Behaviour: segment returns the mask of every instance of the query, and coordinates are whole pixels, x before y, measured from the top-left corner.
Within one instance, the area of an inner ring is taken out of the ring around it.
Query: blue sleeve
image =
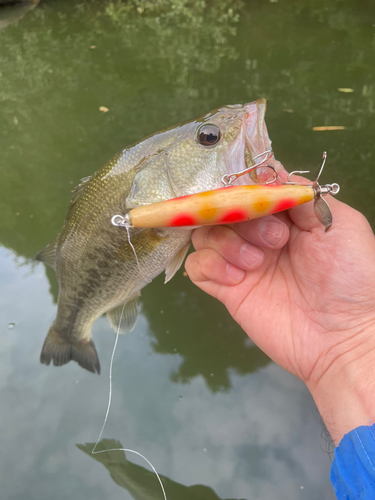
[[[330,477],[332,485],[338,500],[371,500],[375,499],[375,424],[369,427],[361,426],[344,435],[338,446],[335,450],[335,455],[332,463]]]

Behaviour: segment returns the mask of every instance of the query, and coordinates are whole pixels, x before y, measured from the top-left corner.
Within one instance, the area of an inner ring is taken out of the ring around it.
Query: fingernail
[[[264,255],[263,251],[259,248],[248,244],[243,244],[240,251],[240,255],[245,264],[252,268],[257,267],[259,264],[263,259]]]
[[[283,235],[284,229],[282,223],[274,222],[264,222],[261,227],[260,233],[265,242],[274,247],[280,240]]]
[[[227,264],[226,271],[228,276],[231,277],[234,281],[239,282],[243,279],[245,275],[245,271],[242,270],[236,267],[231,264]]]

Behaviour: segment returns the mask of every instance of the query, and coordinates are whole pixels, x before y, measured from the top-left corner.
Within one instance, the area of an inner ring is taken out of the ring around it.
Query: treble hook
[[[252,158],[255,160],[266,155],[266,158],[252,166],[241,171],[228,174],[224,174],[221,179],[221,181],[225,187],[232,186],[233,182],[243,175],[250,173],[260,167],[266,168],[270,168],[274,173],[274,177],[263,184],[263,185],[267,185],[275,182],[278,178],[278,172],[273,166],[265,164],[273,155],[273,151],[271,149],[263,152]]]

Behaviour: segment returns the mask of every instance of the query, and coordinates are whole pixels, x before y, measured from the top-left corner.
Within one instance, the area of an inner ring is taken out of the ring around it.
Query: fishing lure
[[[324,225],[326,231],[332,226],[332,214],[329,206],[322,196],[328,194],[336,195],[340,189],[338,184],[328,184],[320,186],[318,182],[326,161],[327,153],[323,152],[323,159],[317,175],[312,185],[304,185],[290,181],[291,175],[309,173],[305,171],[294,171],[289,174],[286,182],[279,185],[270,185],[278,179],[277,170],[266,164],[271,152],[267,151],[261,155],[266,155],[266,159],[259,163],[243,171],[231,174],[227,174],[222,177],[224,187],[209,191],[189,195],[135,208],[129,211],[125,216],[118,215],[112,216],[112,225],[129,228],[147,228],[196,226],[235,223],[250,220],[289,209],[313,200],[315,213],[320,222]],[[261,185],[248,185],[234,186],[233,182],[239,177],[256,169],[261,166],[272,169],[274,175],[271,180]]]

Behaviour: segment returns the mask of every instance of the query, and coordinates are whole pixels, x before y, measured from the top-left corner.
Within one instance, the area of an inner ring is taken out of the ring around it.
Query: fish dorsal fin
[[[56,271],[56,266],[55,261],[58,236],[50,243],[40,251],[37,255],[35,259],[44,263],[50,266]],[[73,197],[70,204],[68,211],[69,212],[72,207],[81,196],[86,186],[90,180],[91,176],[86,177],[82,178],[79,184],[73,191]]]
[[[40,251],[39,252],[35,258],[35,260],[40,261],[48,265],[54,269],[55,270],[56,265],[55,261],[58,237],[57,237]]]
[[[176,253],[174,257],[169,261],[165,270],[165,283],[172,279],[181,266],[190,246],[190,241],[189,243]]]
[[[73,191],[72,190],[73,195],[69,209],[72,207],[81,196],[86,186],[90,180],[92,176],[89,176],[82,178],[80,182]]]
[[[139,299],[140,293],[138,292],[135,296],[133,295],[126,303],[119,306],[107,312],[107,317],[110,324],[113,329],[117,332],[119,325],[120,321],[121,321],[119,333],[123,334],[131,332],[134,328],[137,320],[139,309]]]

